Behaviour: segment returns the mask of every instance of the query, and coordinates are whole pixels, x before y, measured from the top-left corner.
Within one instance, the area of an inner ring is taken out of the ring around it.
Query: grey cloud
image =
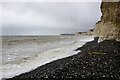
[[[6,13],[6,15],[3,15],[3,34],[23,34],[30,34],[34,33],[39,34],[51,34],[68,33],[73,33],[79,31],[86,31],[90,28],[94,27],[95,24],[99,19],[101,15],[100,10],[100,2],[81,2],[73,3],[61,2],[61,3],[56,2],[50,3],[51,2],[45,3],[41,3],[43,2],[37,3],[31,3],[27,2],[29,3],[3,3],[3,11],[9,11],[14,13],[17,15],[13,18],[9,17],[10,15],[8,15],[9,13]],[[18,17],[19,15],[25,17]],[[33,17],[29,19],[26,19],[30,17]],[[28,23],[27,24],[25,20],[27,20]],[[31,15],[30,16],[26,17],[27,15]],[[6,16],[7,14],[8,16]],[[46,17],[43,17],[44,16]]]

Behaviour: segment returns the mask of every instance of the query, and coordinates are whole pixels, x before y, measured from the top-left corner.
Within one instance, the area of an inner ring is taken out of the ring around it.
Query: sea
[[[40,65],[44,65],[44,64],[54,60],[69,56],[73,55],[74,53],[74,49],[85,44],[88,41],[93,40],[93,37],[89,36],[90,37],[77,37],[73,35],[48,35],[44,36],[40,35],[41,36],[36,35],[32,36],[32,35],[30,36],[2,36],[2,55],[1,53],[2,59],[0,69],[1,74],[2,74],[0,79],[4,78],[8,78],[13,77],[20,74],[31,70],[36,68]],[[77,41],[81,42],[80,43],[79,46],[76,46]]]
[[[30,57],[32,57],[36,55],[37,54],[39,54],[50,49],[56,48],[64,46],[71,44],[70,40],[74,39],[73,38],[72,36],[3,36],[2,39],[2,62],[3,66],[5,64],[16,63],[15,61],[21,62],[18,60],[26,59]]]

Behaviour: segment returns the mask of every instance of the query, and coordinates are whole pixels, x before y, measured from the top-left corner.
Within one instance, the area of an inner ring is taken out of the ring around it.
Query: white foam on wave
[[[82,36],[78,37],[79,39],[77,40],[82,41],[86,41],[86,42],[94,40],[94,36]]]
[[[86,38],[86,40],[82,40],[80,39],[76,41],[78,42],[71,44],[70,44],[66,46],[59,48],[52,49],[41,53],[39,54],[35,54],[37,55],[33,57],[28,59],[29,60],[26,60],[23,62],[19,64],[10,64],[2,65],[2,67],[0,67],[0,71],[2,71],[2,77],[0,78],[9,78],[19,75],[19,74],[27,72],[36,68],[39,66],[43,65],[52,61],[63,58],[77,54],[79,52],[73,51],[78,47],[79,47],[83,45],[89,40],[89,41],[92,40],[93,40],[93,38],[89,39],[91,38]]]

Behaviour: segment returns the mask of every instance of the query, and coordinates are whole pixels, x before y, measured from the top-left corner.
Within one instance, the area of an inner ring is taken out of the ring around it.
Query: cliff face
[[[100,42],[101,40],[110,39],[117,39],[115,40],[120,41],[120,4],[120,0],[119,1],[119,2],[105,2],[103,1],[101,6],[101,10],[102,14],[101,21],[100,20],[97,24],[96,22],[96,26],[94,32],[95,35],[100,37]]]

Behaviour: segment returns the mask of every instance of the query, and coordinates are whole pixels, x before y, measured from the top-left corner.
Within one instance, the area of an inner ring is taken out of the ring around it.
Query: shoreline
[[[66,79],[71,78],[88,79],[97,80],[102,78],[107,79],[114,79],[119,80],[120,78],[120,73],[119,75],[120,68],[119,64],[120,60],[119,58],[120,54],[120,48],[119,50],[120,43],[120,42],[119,42],[112,40],[106,40],[99,43],[93,42],[95,41],[88,42],[84,45],[82,47],[78,47],[79,49],[77,50],[81,50],[82,48],[82,52],[78,52],[78,54],[64,58],[53,61],[37,68],[29,72],[23,73],[19,75],[12,78],[7,79],[7,80],[18,79],[34,79],[51,78],[59,78],[61,79],[68,78]]]
[[[87,40],[86,38],[86,42],[84,39],[82,43],[82,40],[80,41],[81,43],[79,43],[79,40],[77,40],[78,42],[77,43],[73,43],[70,45],[69,45],[59,48],[52,49],[44,52],[38,55],[35,56],[37,57],[32,58],[27,62],[28,61],[24,62],[27,64],[22,64],[15,66],[17,65],[13,66],[7,65],[9,66],[8,70],[7,68],[3,70],[7,70],[5,71],[4,72],[2,77],[5,78],[10,78],[21,74],[22,73],[28,72],[38,67],[48,63],[56,60],[59,59],[63,58],[77,54],[78,53],[74,51],[74,49],[80,46],[81,46],[87,42],[87,41]],[[92,40],[93,39],[87,38],[89,39],[91,40],[89,40],[88,41],[89,41]],[[25,69],[22,69],[23,66]],[[19,70],[16,69],[20,68],[19,69]],[[29,68],[28,66],[29,64]],[[3,67],[4,69],[4,66]]]

